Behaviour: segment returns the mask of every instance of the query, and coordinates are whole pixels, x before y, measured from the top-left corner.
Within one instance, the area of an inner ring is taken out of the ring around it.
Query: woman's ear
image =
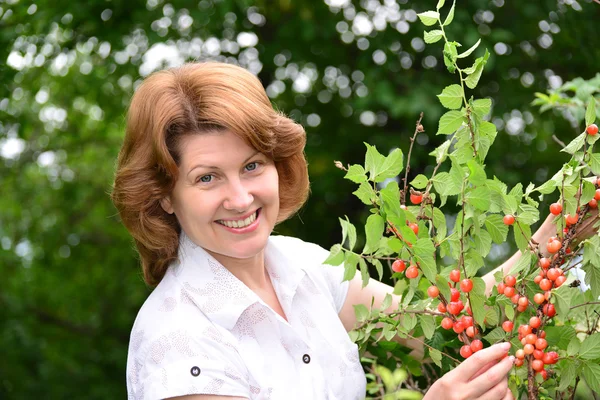
[[[164,211],[168,213],[169,214],[173,214],[174,212],[170,196],[166,196],[168,197],[165,197],[160,200],[160,204]]]

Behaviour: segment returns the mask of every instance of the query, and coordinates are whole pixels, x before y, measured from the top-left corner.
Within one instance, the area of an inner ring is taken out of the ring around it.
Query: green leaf
[[[492,344],[494,344],[505,338],[505,334],[506,334],[504,331],[501,327],[497,327],[494,329],[483,338],[488,342]]]
[[[443,36],[443,32],[440,30],[434,30],[430,31],[425,31],[424,34],[424,39],[425,43],[430,44],[438,42]]]
[[[595,106],[596,102],[594,96],[591,96],[586,109],[585,118],[585,123],[586,127],[590,125],[595,122],[596,117],[596,113]]]
[[[436,326],[434,317],[432,315],[420,314],[419,315],[420,325],[426,338],[429,339],[432,337],[435,331]]]
[[[438,130],[437,134],[452,134],[461,126],[465,119],[462,112],[457,111],[448,111],[440,118]]]
[[[367,151],[365,157],[365,166],[366,170],[369,174],[369,179],[372,180],[378,175],[385,161],[385,157],[379,153],[375,146],[371,146],[369,143],[364,143],[367,148]]]
[[[530,267],[530,266],[532,262],[532,256],[531,252],[526,252],[521,255],[521,256],[510,270],[509,275],[515,275],[524,270],[525,270]]]
[[[575,329],[571,326],[548,326],[545,328],[546,334],[546,339],[548,343],[552,343],[560,349],[562,350],[566,350],[570,342],[576,335]]]
[[[376,194],[371,185],[367,182],[363,182],[356,191],[353,192],[354,195],[361,200],[364,204],[368,205],[372,205],[376,198]]]
[[[590,155],[590,165],[592,170],[594,174],[599,175],[600,173],[600,154],[598,153],[593,153],[591,154]]]
[[[370,278],[368,270],[368,267],[364,258],[359,258],[359,263],[362,281],[362,286],[363,288],[367,286],[369,282]]]
[[[369,310],[367,308],[364,304],[355,304],[357,305],[353,305],[357,321],[357,322],[361,323],[366,321],[369,318],[370,314]]]
[[[485,225],[487,230],[490,234],[494,243],[500,244],[505,243],[508,232],[508,227],[503,222],[503,217],[497,214],[493,214],[488,216],[485,221]]]
[[[386,186],[386,187],[380,190],[380,195],[383,202],[383,207],[386,215],[394,215],[398,217],[402,220],[405,220],[404,211],[400,207],[399,187],[397,181],[390,181]]]
[[[436,160],[436,163],[440,163],[444,161],[446,159],[448,152],[448,150],[452,142],[452,139],[448,139],[450,140],[447,140],[430,153],[428,155],[435,156]]]
[[[567,347],[567,354],[570,356],[575,356],[578,354],[581,347],[581,342],[577,336],[576,336],[572,338]]]
[[[437,268],[434,257],[435,248],[430,238],[421,238],[414,244],[413,249],[416,258],[425,277],[431,282],[435,282],[437,272]]]
[[[558,388],[559,391],[562,391],[573,384],[577,374],[576,372],[577,368],[574,362],[567,359],[566,361],[566,365],[563,365],[560,369],[561,372],[560,377],[560,384]]]
[[[442,361],[442,355],[440,351],[434,348],[429,348],[429,353],[430,357],[435,364],[440,368],[442,368],[442,364],[441,359]]]
[[[342,244],[346,243],[346,238],[348,238],[348,249],[352,251],[355,245],[357,236],[356,233],[356,229],[353,224],[349,222],[347,215],[345,220],[339,218],[342,229]]]
[[[589,360],[593,360],[599,358],[600,358],[600,333],[596,333],[590,336],[589,336],[582,342],[579,353],[579,357],[583,359]]]
[[[474,71],[468,75],[469,76],[465,79],[465,83],[469,88],[474,89],[477,85],[482,73],[484,67],[488,59],[490,54],[487,48],[483,57],[479,57],[476,61],[474,65]]]
[[[380,215],[376,214],[371,214],[367,219],[365,227],[366,243],[364,248],[363,253],[369,254],[374,252],[378,250],[380,241],[384,231],[384,220]]]
[[[472,47],[462,53],[457,56],[457,58],[464,58],[469,56],[479,45],[481,41],[481,39],[479,39]]]
[[[485,99],[479,99],[474,101],[473,104],[473,110],[476,114],[482,118],[490,112],[492,103],[491,99],[487,98]]]
[[[589,387],[596,393],[600,393],[600,365],[593,363],[588,362],[584,364],[583,369],[583,375],[584,379]]]
[[[565,152],[572,155],[580,149],[584,145],[587,134],[588,133],[584,132],[571,141],[566,147],[560,151]]]
[[[476,188],[468,192],[465,197],[467,202],[477,209],[481,211],[486,211],[489,209],[491,201],[490,202],[491,193],[489,189],[485,186],[479,186]]]
[[[436,9],[438,10],[444,6],[445,2],[445,0],[439,0],[437,4]]]
[[[514,234],[515,242],[517,246],[522,252],[526,252],[528,247],[529,241],[532,235],[530,226],[525,224],[520,223],[517,221],[514,226],[513,232]]]
[[[450,301],[451,296],[451,292],[449,287],[448,284],[448,280],[440,275],[438,274],[435,279],[435,283],[441,293],[447,301]]]
[[[514,309],[513,305],[506,304],[504,308],[506,317],[508,320],[512,320],[514,317],[515,312]]]
[[[438,21],[439,17],[439,13],[435,11],[428,11],[421,13],[417,14],[421,21],[425,26],[429,26],[433,25]]]
[[[490,251],[492,246],[492,240],[491,236],[488,231],[484,230],[480,230],[478,234],[473,237],[475,249],[480,256],[486,257]]]
[[[461,108],[464,94],[463,90],[461,86],[457,84],[453,84],[445,87],[441,94],[437,95],[442,105],[447,108],[452,110]]]
[[[470,305],[473,315],[474,319],[478,325],[483,326],[484,324],[483,322],[485,318],[485,310],[484,306],[485,302],[485,289],[486,285],[482,278],[475,277],[472,278],[473,284],[473,288],[469,295],[470,299]]]
[[[444,62],[449,72],[454,73],[455,69],[456,69],[455,64],[457,57],[457,42],[445,42],[443,53],[444,57]]]
[[[443,24],[443,26],[447,26],[453,21],[455,9],[455,4],[456,0],[454,0],[453,4]]]
[[[469,182],[476,186],[482,185],[486,183],[487,177],[486,172],[480,164],[474,160],[470,160],[467,164],[469,171]],[[490,196],[490,194],[487,195]]]
[[[428,179],[425,175],[421,174],[418,174],[413,180],[410,184],[415,188],[418,189],[423,189],[426,187],[429,180]]]
[[[390,294],[388,292],[384,298],[384,299],[380,308],[381,311],[385,311],[389,308],[392,303],[392,298]]]
[[[368,181],[367,180],[367,178],[366,173],[362,165],[355,164],[350,166],[344,178],[352,181],[356,183],[360,183]]]
[[[557,313],[561,315],[567,316],[570,308],[572,299],[575,294],[574,292],[579,290],[575,288],[571,288],[566,285],[564,285],[559,288],[553,292],[553,296],[556,300],[555,304]]]
[[[346,255],[344,265],[344,275],[343,280],[348,281],[353,279],[356,273],[356,267],[358,263],[359,257],[354,253],[350,252],[346,252]]]
[[[341,244],[336,244],[331,247],[329,256],[328,257],[324,262],[323,260],[323,264],[326,264],[334,266],[338,266],[344,262],[345,255],[344,254],[343,249]]]
[[[588,263],[582,266],[583,271],[586,273],[585,278],[585,283],[589,285],[591,289],[592,295],[596,298],[600,297],[600,265],[595,265],[591,263]]]
[[[375,177],[375,182],[381,182],[387,179],[395,177],[402,171],[403,167],[403,155],[402,151],[398,148],[396,148],[386,157],[380,169],[377,173]]]

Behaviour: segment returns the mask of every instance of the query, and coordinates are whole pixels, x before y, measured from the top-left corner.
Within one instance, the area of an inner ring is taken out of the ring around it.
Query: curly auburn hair
[[[114,184],[111,197],[123,223],[133,237],[141,259],[144,281],[153,287],[161,281],[170,263],[177,259],[181,228],[175,216],[166,213],[160,205],[160,200],[171,194],[178,176],[179,157],[177,143],[181,136],[226,130],[230,130],[255,149],[273,160],[279,176],[279,192],[280,208],[277,223],[290,218],[306,201],[309,189],[307,165],[304,153],[306,134],[303,127],[273,108],[259,79],[249,71],[237,66],[216,62],[201,62],[157,72],[145,79],[133,96],[128,113],[125,137],[118,158]]]

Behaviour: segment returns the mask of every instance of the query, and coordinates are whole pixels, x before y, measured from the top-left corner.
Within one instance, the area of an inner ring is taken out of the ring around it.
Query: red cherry
[[[433,285],[429,287],[427,291],[429,297],[434,298],[438,297],[439,293],[439,289],[435,286]]]
[[[518,305],[522,307],[527,307],[529,304],[529,299],[525,296],[521,296],[518,301]]]
[[[455,269],[451,271],[449,277],[453,282],[459,282],[460,280],[460,270],[456,269]]]
[[[545,304],[542,309],[545,315],[546,315],[551,318],[555,316],[556,315],[556,311],[554,305],[552,304]]]
[[[498,294],[503,294],[506,287],[506,285],[502,282],[497,285]]]
[[[534,350],[534,346],[531,344],[528,343],[523,346],[523,350],[526,355],[528,355],[532,354]]]
[[[515,277],[511,275],[507,275],[504,279],[504,281],[507,286],[514,287],[516,283],[516,277]]]
[[[447,317],[446,317],[442,319],[441,325],[444,329],[448,330],[452,328],[454,324],[451,318]]]
[[[546,380],[547,378],[547,371],[544,369],[542,369],[542,370],[538,372],[542,377],[543,380]]]
[[[460,312],[461,311],[460,306],[458,303],[459,302],[450,302],[447,306],[447,310],[450,314],[454,315],[458,315]]]
[[[465,326],[464,325],[461,321],[458,321],[454,323],[453,329],[456,334],[461,333],[465,330]]]
[[[524,359],[525,355],[525,354],[523,350],[524,349],[520,349],[515,352],[515,357],[518,359]]]
[[[561,204],[557,202],[558,203],[552,203],[550,206],[550,211],[553,215],[557,215],[561,214],[562,210],[563,209]]]
[[[542,279],[539,284],[540,289],[546,291],[551,289],[552,287],[552,283],[550,280],[546,279]]]
[[[546,337],[546,332],[544,331],[538,330],[537,335],[539,336],[537,337],[544,338]]]
[[[515,217],[513,215],[509,214],[508,214],[503,217],[503,223],[506,225],[513,225],[515,221]]]
[[[475,337],[475,336],[478,332],[477,328],[476,328],[473,326],[469,326],[466,328],[466,332],[467,336],[471,337],[471,338]]]
[[[573,225],[576,223],[577,223],[579,217],[578,214],[572,214],[574,215],[568,214],[567,214],[565,218],[567,225]]]
[[[597,209],[598,207],[598,201],[595,199],[593,199],[588,202],[588,206],[592,209]]]
[[[598,132],[598,126],[595,124],[590,124],[586,129],[587,133],[591,136],[593,136],[597,134]]]
[[[515,362],[514,363],[516,367],[520,367],[522,366],[524,362],[523,359],[515,359]]]
[[[460,354],[463,358],[467,358],[471,356],[474,353],[469,345],[463,345],[460,350]]]
[[[555,281],[562,273],[562,271],[558,268],[552,268],[547,271],[547,278],[552,281]]]
[[[537,372],[539,372],[543,370],[544,368],[544,364],[542,360],[534,359],[531,363],[532,369]]]
[[[546,364],[555,364],[558,360],[559,358],[558,353],[554,352],[555,351],[551,351],[546,353],[545,353],[542,359],[545,365]]]
[[[483,349],[483,344],[481,340],[476,339],[471,342],[471,346],[470,346],[473,353],[474,353]]]
[[[419,192],[412,192],[410,196],[410,201],[414,204],[420,204],[422,201],[423,197],[421,193]]]
[[[458,289],[454,288],[450,288],[451,294],[451,301],[454,302],[458,301],[460,298],[460,292]]]
[[[514,323],[511,321],[506,321],[502,323],[502,329],[506,332],[508,333],[512,331],[514,326]]]
[[[594,197],[595,200],[599,201],[600,199],[600,189],[596,189]]]
[[[544,350],[547,346],[548,344],[546,340],[547,339],[539,338],[535,341],[535,345],[536,349],[540,350]]]
[[[399,273],[403,272],[406,268],[406,266],[405,261],[397,259],[399,260],[395,260],[392,265],[392,270],[395,272],[399,272]]]
[[[419,231],[419,227],[418,224],[414,223],[411,223],[408,225],[411,230],[417,235]]]
[[[442,303],[440,302],[437,307],[439,312],[444,313],[447,311],[446,306]]]
[[[518,293],[515,293],[511,298],[511,302],[514,304],[518,304],[518,303],[520,296]]]
[[[539,275],[537,275],[534,279],[534,283],[537,284],[539,284],[543,278],[543,276]]]
[[[533,353],[534,358],[537,359],[541,360],[543,358],[544,352],[541,350],[535,349]]]
[[[466,293],[470,292],[473,288],[473,282],[469,279],[463,279],[460,284],[460,289],[461,287],[462,292]]]
[[[411,265],[406,271],[405,274],[407,278],[412,279],[416,278],[419,274],[419,270],[418,269],[415,265]]]
[[[537,339],[537,335],[532,333],[529,333],[525,338],[525,343],[534,345]]]
[[[539,317],[535,316],[532,316],[529,321],[529,325],[533,328],[539,328],[541,325],[541,320]]]
[[[562,246],[562,243],[558,240],[557,239],[552,241],[547,244],[547,249],[549,253],[553,254],[558,252]]]
[[[504,295],[509,298],[513,296],[515,293],[516,292],[514,287],[507,286],[504,290]]]
[[[554,283],[555,287],[560,287],[567,279],[567,277],[563,275],[561,275],[557,277]]]
[[[534,302],[539,305],[540,304],[542,304],[545,300],[544,294],[540,293],[536,293],[534,296]]]
[[[543,257],[538,261],[538,265],[543,269],[547,269],[550,267],[551,263],[550,259],[545,257]]]

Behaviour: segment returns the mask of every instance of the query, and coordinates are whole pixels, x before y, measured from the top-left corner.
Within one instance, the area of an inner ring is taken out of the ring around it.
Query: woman
[[[248,71],[232,65],[210,62],[191,64],[153,74],[136,90],[128,114],[126,136],[119,157],[112,197],[124,224],[135,239],[147,285],[157,285],[142,307],[132,329],[127,368],[128,395],[130,399],[183,398],[193,400],[220,399],[360,399],[365,397],[365,378],[356,347],[346,333],[355,326],[354,304],[379,305],[392,288],[374,280],[362,290],[360,278],[342,283],[343,269],[321,265],[329,253],[316,245],[288,237],[271,236],[275,225],[292,216],[304,204],[309,188],[304,152],[305,133],[302,127],[273,109],[259,80]],[[510,399],[506,376],[513,363],[513,357],[505,357],[509,348],[498,344],[477,353],[436,382],[426,395],[426,399],[447,399],[460,392],[462,398]],[[553,232],[545,223],[546,229],[537,233],[539,243]],[[390,311],[397,308],[399,298],[395,296]],[[418,343],[405,343],[419,352]],[[487,276],[488,286],[493,285],[493,277]],[[511,260],[502,267],[510,269]]]

